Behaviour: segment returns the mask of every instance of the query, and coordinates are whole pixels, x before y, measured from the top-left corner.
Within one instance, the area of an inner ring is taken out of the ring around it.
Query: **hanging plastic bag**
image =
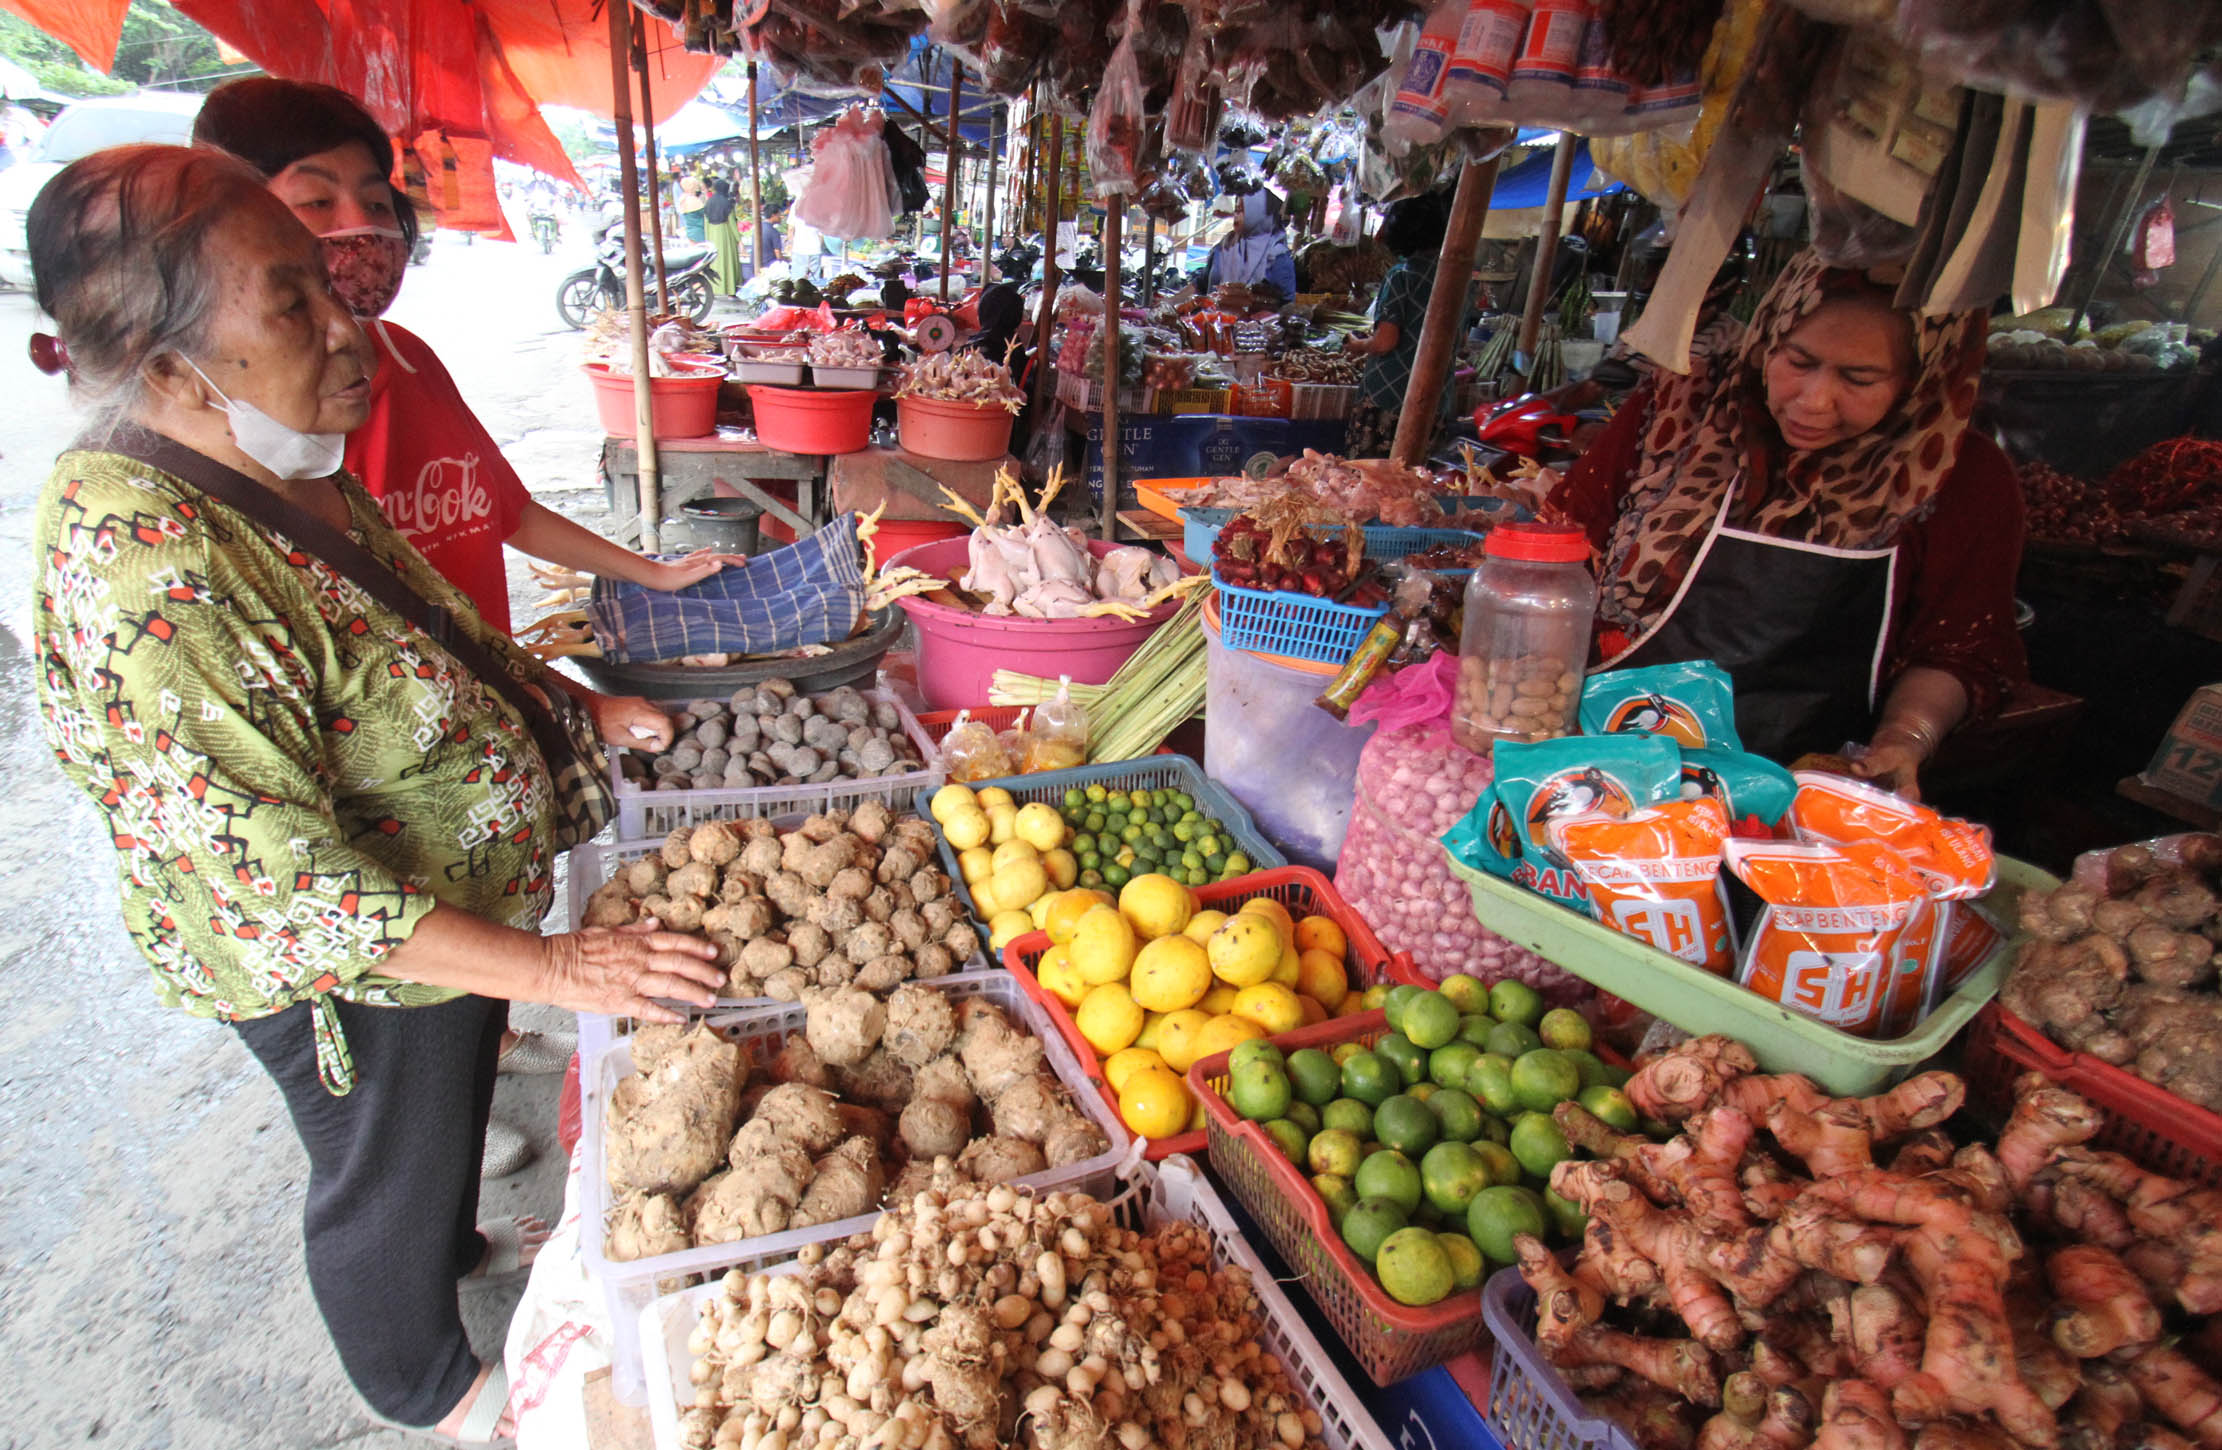
[[[1110,59],[1089,116],[1086,155],[1098,196],[1133,195],[1137,191],[1145,97],[1135,49],[1140,26],[1139,4],[1129,0],[1124,32]]]
[[[2176,258],[2174,217],[2171,202],[2164,197],[2145,211],[2136,225],[2133,249],[2133,265],[2139,272],[2153,272],[2173,264]]]
[[[1203,27],[1193,24],[1183,53],[1170,100],[1166,108],[1164,130],[1166,148],[1173,151],[1203,152],[1210,148],[1221,104],[1219,89],[1212,77],[1210,37]]]
[[[1351,247],[1363,242],[1362,209],[1345,185],[1338,184],[1332,189],[1326,212],[1326,232],[1328,240],[1336,246]]]
[[[902,203],[884,133],[884,115],[852,106],[835,125],[812,141],[813,166],[792,210],[796,219],[830,237],[848,240],[880,240],[890,236]]]

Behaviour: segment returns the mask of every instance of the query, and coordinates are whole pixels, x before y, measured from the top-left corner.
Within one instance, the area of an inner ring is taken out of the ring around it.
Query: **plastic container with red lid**
[[[1484,559],[1467,584],[1458,689],[1452,712],[1452,728],[1460,746],[1485,753],[1496,740],[1533,741],[1575,734],[1582,681],[1599,594],[1588,567],[1591,546],[1581,529],[1534,524],[1505,524],[1490,532]]]

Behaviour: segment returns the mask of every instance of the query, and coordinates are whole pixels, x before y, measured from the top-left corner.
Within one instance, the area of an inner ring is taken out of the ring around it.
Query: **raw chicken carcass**
[[[1137,601],[1149,592],[1152,567],[1159,557],[1137,546],[1123,546],[1112,551],[1098,560],[1095,579],[1095,592],[1099,598]]]
[[[1015,613],[1027,617],[1049,619],[1067,619],[1079,617],[1085,608],[1098,602],[1085,586],[1067,580],[1050,580],[1036,584],[1018,596],[1014,602]]]
[[[1024,586],[1014,575],[997,538],[983,527],[969,536],[967,552],[969,568],[959,583],[963,589],[988,597],[985,612],[992,615],[1012,614],[1014,600]]]

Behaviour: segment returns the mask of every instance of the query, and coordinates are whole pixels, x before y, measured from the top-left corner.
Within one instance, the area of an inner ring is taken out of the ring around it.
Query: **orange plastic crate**
[[[968,711],[952,710],[921,712],[915,717],[923,733],[937,746],[946,738],[961,713],[969,713],[970,718],[1000,732],[1012,728],[1029,707],[981,705],[970,707]]]
[[[1174,522],[1180,522],[1180,509],[1186,506],[1186,491],[1205,487],[1215,480],[1211,477],[1167,477],[1134,480],[1133,484],[1139,501],[1146,511]]]

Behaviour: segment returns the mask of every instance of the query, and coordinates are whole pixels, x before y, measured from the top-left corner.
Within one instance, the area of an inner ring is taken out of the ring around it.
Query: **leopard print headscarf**
[[[1782,539],[1850,549],[1886,548],[1901,528],[1928,513],[1974,410],[1986,327],[1980,312],[1914,318],[1914,380],[1877,427],[1828,449],[1789,454],[1776,434],[1765,404],[1765,361],[1792,330],[1825,302],[1868,287],[1862,273],[1827,268],[1810,249],[1791,263],[1763,298],[1750,325],[1715,333],[1713,347],[1695,350],[1689,374],[1657,373],[1634,476],[1612,530],[1601,588],[1601,616],[1637,640],[1673,600],[1711,529],[1732,483],[1736,486],[1727,524]]]

